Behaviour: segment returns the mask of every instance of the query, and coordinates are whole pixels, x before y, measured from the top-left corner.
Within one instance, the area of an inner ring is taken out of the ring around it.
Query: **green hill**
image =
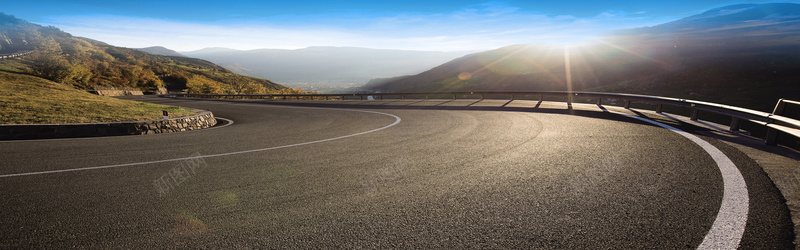
[[[195,93],[236,94],[270,94],[306,93],[299,90],[291,89],[267,80],[238,75],[210,62],[193,58],[160,56],[133,49],[112,46],[102,42],[86,38],[75,37],[54,27],[42,27],[0,12],[0,58],[24,53],[24,55],[0,60],[0,124],[49,124],[136,121],[161,119],[162,110],[168,110],[172,117],[191,115],[194,111],[180,108],[123,100],[91,94],[95,87],[135,88],[147,93],[163,87],[171,90]]]
[[[238,75],[210,62],[193,58],[160,56],[133,49],[117,47],[98,41],[73,36],[54,27],[44,27],[0,13],[0,55],[16,53],[22,51],[33,51],[32,54],[10,60],[0,60],[0,69],[9,72],[27,74],[47,79],[59,83],[71,85],[79,89],[90,90],[95,86],[104,86],[138,88],[146,92],[154,90],[160,86],[171,90],[198,93],[260,94],[294,92],[293,90],[267,80]]]

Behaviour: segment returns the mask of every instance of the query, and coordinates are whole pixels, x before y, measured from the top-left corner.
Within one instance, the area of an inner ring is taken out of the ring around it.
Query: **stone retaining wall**
[[[116,89],[108,89],[106,90],[96,90],[97,94],[101,96],[118,96],[137,95],[144,95],[142,91],[140,90],[136,90]]]
[[[24,51],[15,53],[7,54],[0,54],[0,59],[10,59],[23,56],[30,54],[34,52],[33,50],[29,51]]]
[[[65,138],[107,136],[130,135],[136,135],[166,133],[185,131],[207,128],[214,126],[218,122],[210,111],[202,111],[197,115],[187,117],[164,120],[133,122],[109,123],[75,124],[30,125],[0,125],[0,140],[39,139]]]

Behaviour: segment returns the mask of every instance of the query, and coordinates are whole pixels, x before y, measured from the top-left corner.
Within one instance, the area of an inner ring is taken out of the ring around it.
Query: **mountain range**
[[[382,50],[346,47],[312,47],[294,50],[261,49],[244,51],[221,48],[213,48],[180,53],[161,47],[134,49],[115,47],[93,39],[75,37],[54,27],[43,27],[6,15],[0,15],[0,54],[36,51],[20,60],[3,60],[0,70],[33,75],[85,89],[98,85],[146,88],[167,87],[178,91],[192,85],[197,92],[230,93],[255,93],[287,90],[271,81],[234,74],[264,77],[287,84],[305,84],[306,89],[326,91],[361,85],[370,91],[391,92],[568,90],[637,93],[706,100],[768,111],[778,98],[798,99],[800,93],[800,4],[775,3],[734,5],[713,9],[700,14],[660,25],[612,32],[590,43],[566,46],[528,44],[514,45],[479,53]],[[568,65],[572,81],[565,80]]]
[[[374,78],[389,77],[419,73],[458,57],[465,55],[471,52],[441,52],[375,49],[351,47],[309,47],[295,50],[272,49],[238,50],[222,48],[209,48],[196,51],[180,52],[184,55],[211,61],[239,74],[269,79],[291,87],[302,87],[308,90],[331,92],[340,90],[344,88],[359,87]]]
[[[623,92],[699,99],[767,110],[780,98],[800,98],[800,4],[743,4],[713,9],[697,15],[655,26],[613,32],[587,44],[567,46],[537,45],[533,44],[515,45],[494,50],[470,54],[416,75],[372,82],[363,87],[372,91],[389,92],[474,91],[530,91],[539,90]],[[566,71],[567,61],[570,68],[572,83],[567,85]]]
[[[186,56],[180,53],[173,50],[171,50],[162,46],[151,46],[153,47],[139,48],[134,48],[134,49],[155,55],[167,56],[178,57],[186,57]]]

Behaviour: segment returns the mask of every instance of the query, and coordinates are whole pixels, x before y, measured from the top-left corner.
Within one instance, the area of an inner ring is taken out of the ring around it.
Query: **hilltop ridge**
[[[660,25],[614,32],[591,43],[569,47],[566,54],[565,47],[533,44],[514,45],[494,50],[470,54],[416,75],[378,82],[365,86],[373,91],[388,92],[471,91],[534,91],[538,90],[611,92],[656,95],[705,100],[768,111],[779,98],[800,96],[800,52],[800,4],[753,4],[721,7],[693,16]],[[569,55],[573,84],[566,85],[565,56]]]
[[[153,55],[169,56],[178,57],[186,57],[186,56],[176,51],[168,49],[168,48],[161,46],[150,46],[152,47],[140,48],[133,48],[140,51],[146,52]]]

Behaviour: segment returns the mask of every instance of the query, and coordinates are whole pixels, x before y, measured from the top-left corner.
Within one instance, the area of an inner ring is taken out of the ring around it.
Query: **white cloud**
[[[300,16],[283,16],[254,20],[231,20],[216,22],[188,22],[175,20],[101,15],[85,16],[66,16],[52,17],[46,25],[53,25],[74,35],[87,37],[125,47],[164,46],[181,52],[209,47],[225,47],[237,49],[274,48],[292,49],[314,46],[351,46],[377,48],[453,51],[458,50],[485,50],[513,44],[543,42],[556,42],[583,39],[612,29],[636,27],[655,24],[655,20],[643,19],[640,14],[608,11],[591,18],[578,18],[571,16],[557,16],[523,11],[516,7],[492,2],[446,13],[340,13]]]

